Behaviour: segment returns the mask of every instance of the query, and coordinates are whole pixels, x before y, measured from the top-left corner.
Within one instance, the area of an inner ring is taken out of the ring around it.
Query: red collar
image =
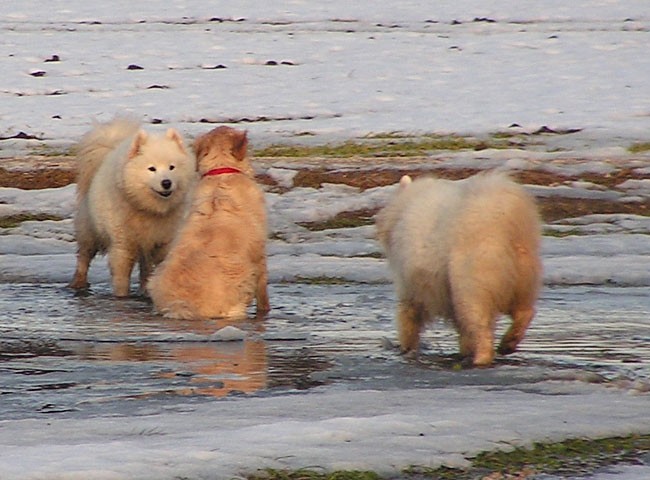
[[[204,174],[203,173],[203,177],[220,175],[223,174],[238,173],[242,173],[241,170],[237,169],[233,167],[221,167],[210,170]]]

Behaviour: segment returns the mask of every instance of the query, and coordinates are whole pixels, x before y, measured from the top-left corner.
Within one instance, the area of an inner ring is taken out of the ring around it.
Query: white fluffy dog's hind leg
[[[400,300],[397,309],[397,320],[398,334],[401,351],[404,353],[412,352],[417,353],[419,348],[421,329],[422,330],[424,326],[423,313],[420,307],[412,303],[405,300]]]
[[[92,260],[95,257],[97,250],[80,246],[77,255],[77,260],[76,269],[72,280],[69,285],[70,288],[81,290],[88,288],[89,284],[87,279],[89,267]]]
[[[535,314],[534,308],[530,306],[527,306],[516,309],[511,313],[512,323],[510,327],[502,339],[498,348],[499,354],[505,355],[513,353],[517,350],[517,346],[523,339],[527,329]]]
[[[493,361],[495,356],[494,347],[494,331],[495,315],[489,308],[467,301],[454,297],[455,311],[455,324],[459,334],[459,346],[461,356],[471,360],[473,365],[479,367],[489,366]]]

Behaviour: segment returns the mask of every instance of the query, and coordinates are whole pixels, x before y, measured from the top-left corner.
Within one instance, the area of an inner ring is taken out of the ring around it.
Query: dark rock
[[[496,20],[490,18],[484,17],[475,17],[473,21],[476,22],[497,23],[496,22]]]
[[[38,137],[33,135],[27,134],[25,132],[21,131],[20,132],[12,136],[0,137],[0,140],[16,139],[31,140],[40,140],[42,139]]]

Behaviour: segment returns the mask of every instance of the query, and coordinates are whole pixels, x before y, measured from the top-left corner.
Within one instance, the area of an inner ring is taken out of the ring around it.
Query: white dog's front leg
[[[127,249],[121,248],[112,248],[109,253],[109,265],[112,278],[113,294],[118,297],[125,297],[129,295],[130,279],[131,273],[135,262],[135,258]]]

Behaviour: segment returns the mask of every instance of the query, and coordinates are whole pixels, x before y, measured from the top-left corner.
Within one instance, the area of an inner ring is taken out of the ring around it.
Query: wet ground
[[[396,340],[393,319],[394,296],[391,285],[353,284],[326,285],[293,283],[270,285],[273,310],[265,320],[251,319],[236,324],[240,334],[229,342],[221,333],[233,331],[224,320],[192,322],[172,321],[151,314],[151,305],[141,297],[117,301],[110,296],[108,285],[97,285],[91,294],[78,296],[59,284],[0,284],[0,361],[2,418],[22,418],[55,413],[59,415],[132,414],[179,400],[202,402],[233,395],[271,395],[314,388],[383,389],[483,385],[487,387],[534,389],[537,382],[553,379],[604,384],[637,392],[650,390],[650,298],[643,288],[578,287],[545,289],[539,303],[539,313],[518,353],[497,359],[494,368],[461,370],[456,357],[456,334],[443,323],[429,329],[424,339],[424,348],[419,360],[402,358],[391,345]],[[500,332],[508,325],[505,318],[500,324]]]
[[[267,317],[230,323],[222,319],[203,321],[174,321],[153,315],[150,303],[140,296],[120,301],[112,297],[107,280],[93,281],[92,292],[80,295],[68,290],[57,275],[37,276],[38,269],[31,262],[26,275],[9,276],[0,285],[0,419],[76,420],[109,417],[132,418],[163,411],[180,411],[205,403],[221,408],[229,398],[291,396],[309,391],[342,392],[361,390],[439,389],[478,386],[484,391],[565,394],[577,384],[594,384],[631,395],[650,393],[650,299],[646,287],[632,281],[615,283],[588,275],[581,278],[599,285],[546,286],[538,304],[538,314],[517,354],[497,359],[492,369],[462,369],[457,355],[457,334],[442,322],[427,330],[419,359],[404,358],[395,350],[394,288],[388,283],[357,283],[335,276],[321,276],[315,271],[286,283],[278,271],[269,287],[273,309]],[[364,189],[393,183],[403,173],[423,173],[406,161],[404,168],[357,169],[344,167],[316,168],[281,160],[298,171],[293,186],[316,187],[324,183],[343,183]],[[545,223],[593,212],[647,214],[647,196],[633,202],[601,201],[589,195],[578,198],[557,195],[539,199]],[[292,242],[322,245],[314,250],[327,256],[340,250],[322,246],[338,238],[318,234],[319,229],[368,224],[374,212],[351,207],[326,223],[301,224],[308,229],[291,237]],[[0,170],[0,186],[47,188],[71,182],[69,164],[61,168]],[[602,189],[614,189],[625,180],[647,181],[648,171],[616,165],[613,173],[590,174],[588,180]],[[534,186],[574,185],[573,167],[567,172],[538,170],[518,172],[521,181]],[[601,255],[616,255],[629,244],[587,251],[595,269]],[[435,174],[454,179],[474,172],[466,169],[435,167]],[[269,190],[283,192],[268,175],[259,178]],[[354,255],[374,254],[364,248],[354,249]],[[505,318],[499,323],[499,335],[509,325]],[[302,252],[277,247],[272,252]],[[359,230],[355,239],[362,243],[366,240]],[[590,271],[592,264],[577,263]],[[647,232],[640,224],[635,232]],[[272,259],[276,267],[284,260]],[[262,169],[278,161],[269,160]]]

